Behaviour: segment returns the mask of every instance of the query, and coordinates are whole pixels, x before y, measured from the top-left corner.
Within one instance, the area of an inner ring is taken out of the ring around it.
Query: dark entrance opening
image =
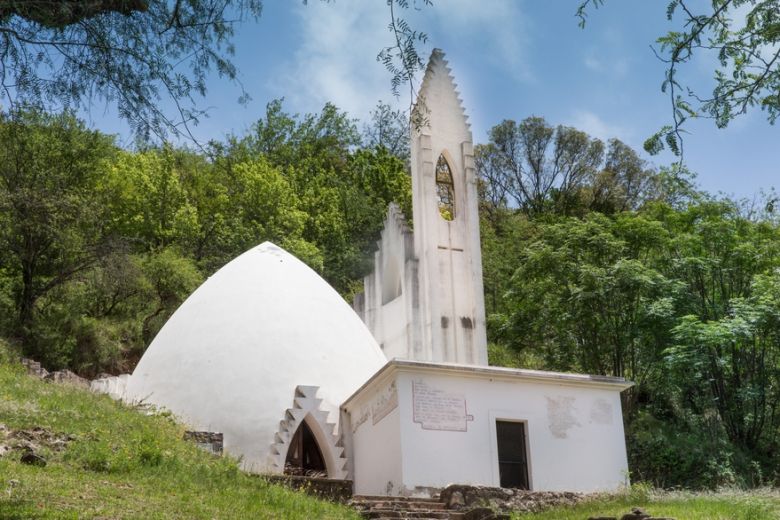
[[[510,488],[529,489],[525,425],[521,422],[497,421],[496,426],[500,483],[501,488]]]
[[[316,476],[323,477],[327,477],[327,472],[323,457],[313,433],[306,422],[304,420],[293,436],[286,458],[284,473],[288,475]]]

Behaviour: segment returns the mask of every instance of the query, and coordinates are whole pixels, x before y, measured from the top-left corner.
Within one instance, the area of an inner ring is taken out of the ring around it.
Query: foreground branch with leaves
[[[646,140],[645,149],[653,155],[668,147],[674,154],[682,157],[684,124],[690,118],[712,118],[720,129],[725,127],[736,117],[755,107],[765,111],[769,122],[774,124],[780,114],[780,0],[711,0],[706,7],[686,0],[672,0],[667,4],[666,17],[679,27],[657,38],[656,56],[667,65],[662,90],[670,98],[672,122]],[[718,66],[712,70],[715,86],[710,94],[697,91],[679,81],[679,68],[696,60],[701,61],[712,55],[717,57]],[[584,0],[576,11],[583,28],[590,10],[604,5],[605,0]]]

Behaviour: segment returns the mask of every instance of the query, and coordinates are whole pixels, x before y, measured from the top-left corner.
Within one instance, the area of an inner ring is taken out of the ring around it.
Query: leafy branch
[[[669,95],[673,120],[645,141],[645,149],[653,155],[667,147],[683,162],[684,152],[683,143],[684,123],[691,118],[712,118],[719,128],[724,128],[736,117],[757,106],[767,113],[767,120],[773,125],[780,114],[780,10],[780,0],[712,0],[709,8],[703,12],[694,11],[688,0],[670,0],[665,14],[670,21],[681,18],[682,29],[670,31],[657,39],[658,48],[653,48],[656,57],[667,65],[661,91]],[[719,65],[713,72],[715,85],[710,96],[703,96],[678,81],[678,69],[703,52],[717,52]],[[599,8],[606,0],[586,0],[581,3],[576,13],[581,28],[585,26],[589,10]],[[746,7],[747,11],[742,21],[741,14]]]

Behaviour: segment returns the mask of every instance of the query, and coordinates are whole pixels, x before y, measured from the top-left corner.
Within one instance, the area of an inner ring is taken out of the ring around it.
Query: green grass
[[[184,428],[167,417],[146,415],[99,395],[69,387],[40,381],[26,375],[20,366],[0,362],[0,423],[12,430],[43,428],[55,434],[74,436],[64,449],[45,448],[42,453],[48,462],[44,468],[22,464],[17,451],[0,458],[0,519],[70,518],[151,519],[193,518],[312,519],[360,518],[351,509],[311,498],[303,493],[291,491],[238,471],[235,459],[214,457],[182,439]]]
[[[674,518],[678,520],[774,520],[780,518],[780,494],[775,490],[755,490],[748,492],[729,490],[709,493],[673,492],[654,491],[640,486],[627,493],[590,500],[573,507],[552,509],[538,514],[513,515],[515,520],[584,520],[592,516],[613,516],[618,518],[635,507],[640,507],[653,516]]]

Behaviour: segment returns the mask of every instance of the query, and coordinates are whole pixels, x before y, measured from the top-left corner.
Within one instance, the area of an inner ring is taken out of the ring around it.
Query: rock
[[[640,508],[632,508],[631,512],[623,515],[620,520],[646,520],[650,518],[650,515]]]
[[[465,501],[462,493],[458,491],[454,491],[449,498],[448,503],[448,508],[459,508],[465,505]]]
[[[500,516],[491,509],[484,507],[479,507],[470,510],[463,515],[463,520],[497,520],[505,516]]]
[[[32,451],[27,451],[21,455],[20,462],[25,464],[37,466],[42,467],[46,466],[46,460],[41,456],[37,454]]]
[[[2,457],[11,451],[11,448],[8,446],[4,445],[0,445],[0,457]]]
[[[49,373],[46,369],[42,367],[40,363],[30,359],[24,358],[21,361],[22,365],[26,368],[29,374],[39,378],[43,378],[47,377]]]
[[[58,383],[64,384],[68,384],[82,388],[87,389],[90,387],[90,382],[69,370],[65,369],[66,370],[57,371],[50,373],[44,377],[44,379]]]
[[[440,500],[454,509],[462,511],[474,508],[484,508],[488,506],[493,511],[505,512],[510,511],[528,513],[539,512],[554,506],[572,506],[586,498],[583,494],[567,492],[535,492],[526,490],[489,487],[484,486],[450,485],[440,491]]]

